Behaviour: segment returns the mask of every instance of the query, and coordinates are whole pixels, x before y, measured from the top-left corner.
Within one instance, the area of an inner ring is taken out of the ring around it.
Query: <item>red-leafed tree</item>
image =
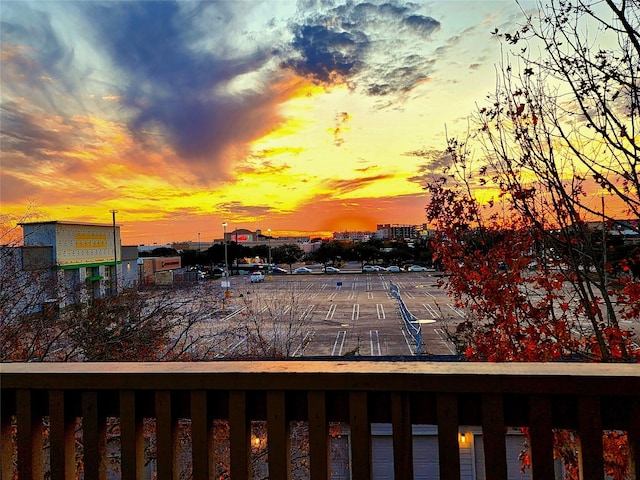
[[[450,139],[446,153],[447,166],[442,175],[432,177],[426,186],[430,196],[426,215],[437,233],[434,241],[435,255],[447,274],[446,288],[468,314],[462,323],[451,327],[448,333],[468,359],[483,361],[549,361],[574,356],[584,361],[631,362],[640,360],[638,340],[622,321],[637,318],[640,311],[640,279],[635,271],[640,259],[631,247],[624,258],[614,255],[612,232],[624,219],[624,229],[637,231],[640,214],[640,134],[640,3],[605,1],[539,3],[536,13],[524,12],[524,24],[515,32],[493,32],[505,45],[496,87],[477,111],[465,140]],[[606,470],[613,478],[624,478],[627,471],[626,435],[622,432],[608,432],[604,438]],[[565,461],[568,478],[577,478],[577,458],[573,433],[557,431],[556,454]]]

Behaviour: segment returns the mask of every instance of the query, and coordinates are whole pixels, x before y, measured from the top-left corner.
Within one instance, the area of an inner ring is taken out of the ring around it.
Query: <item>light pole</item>
[[[271,272],[271,268],[272,270],[271,263],[271,247],[270,243],[271,237],[271,230],[270,228],[267,230],[268,234],[268,268],[267,270],[270,275]]]
[[[227,222],[223,222],[222,224],[224,232],[223,242],[224,244],[225,267],[224,271],[225,283],[227,289],[228,291],[228,252],[227,247],[226,232]]]
[[[117,295],[118,289],[117,266],[117,253],[116,230],[116,216],[117,210],[111,210],[112,216],[113,232],[114,254],[114,265],[113,272],[114,286],[114,290],[113,295]]]

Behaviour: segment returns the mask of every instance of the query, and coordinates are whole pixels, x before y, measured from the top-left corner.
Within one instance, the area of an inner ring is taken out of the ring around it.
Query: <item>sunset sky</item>
[[[515,1],[420,1],[414,2],[254,0],[202,2],[1,1],[0,6],[1,32],[1,206],[3,214],[20,216],[33,204],[41,219],[109,223],[115,208],[124,244],[145,244],[220,239],[225,221],[229,228],[270,229],[275,237],[293,234],[325,235],[344,230],[375,230],[377,223],[418,224],[425,222],[425,175],[436,170],[446,144],[445,129],[451,136],[465,133],[474,108],[494,87],[501,46],[491,32],[511,30],[522,21],[522,13]]]

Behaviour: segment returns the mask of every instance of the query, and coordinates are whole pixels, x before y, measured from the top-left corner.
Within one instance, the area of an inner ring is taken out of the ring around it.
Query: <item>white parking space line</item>
[[[325,318],[327,320],[332,319],[335,313],[337,307],[338,306],[334,304],[330,306],[327,314]]]
[[[446,335],[442,329],[434,329],[434,331],[438,336],[440,338],[441,342],[445,344],[445,345],[451,353],[452,354],[456,354],[455,350],[452,346],[450,342],[446,339]]]
[[[225,321],[229,320],[242,312],[247,308],[245,307],[243,307],[223,318],[222,320]]]
[[[423,306],[427,311],[431,315],[435,317],[441,317],[441,314],[435,308],[428,304],[423,304]]]
[[[354,322],[359,318],[359,314],[360,308],[359,304],[355,304],[353,305],[352,314],[352,321],[354,321]]]
[[[376,304],[376,308],[378,319],[386,319],[385,313],[384,309],[383,304]]]
[[[426,291],[424,292],[425,296],[430,296],[428,297],[436,298],[435,295],[434,295],[431,293]]]
[[[373,299],[373,292],[367,292],[367,299]]]
[[[378,330],[371,330],[370,333],[370,341],[371,355],[374,356],[381,356],[381,350]]]
[[[328,302],[329,301],[332,301],[337,295],[337,293],[333,293],[331,294],[327,297]]]
[[[401,330],[408,348],[411,355],[415,355],[415,352],[412,346],[413,341],[404,329]]]
[[[216,354],[216,358],[224,358],[227,354],[232,353],[241,345],[246,342],[246,337],[244,337],[236,343],[234,344],[230,344],[225,348],[223,352]]]
[[[405,292],[404,294],[407,298],[414,299],[415,297],[412,293],[408,292]]]
[[[307,307],[303,312],[300,317],[300,320],[304,320],[309,316],[310,316],[315,307],[315,304]]]
[[[331,356],[335,356],[336,354],[336,349],[338,350],[336,355],[342,355],[342,352],[346,338],[346,330],[338,331],[331,354]]]
[[[310,337],[312,337],[314,332],[312,331],[308,331],[301,342],[301,343],[295,350],[292,354],[292,357],[299,356],[301,356],[309,342]]]
[[[454,313],[463,318],[464,318],[464,313],[460,311],[461,310],[455,308],[452,304],[447,304],[447,305]]]
[[[357,292],[350,292],[347,298],[349,300],[354,300],[357,296]]]

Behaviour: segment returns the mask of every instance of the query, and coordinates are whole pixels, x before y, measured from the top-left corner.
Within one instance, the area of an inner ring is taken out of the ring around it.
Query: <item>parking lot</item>
[[[417,351],[416,343],[404,327],[398,303],[391,293],[391,283],[398,287],[402,298],[410,312],[421,321],[422,333],[422,354],[443,355],[455,354],[454,346],[447,340],[443,326],[446,321],[450,324],[462,318],[462,313],[456,310],[442,289],[437,286],[439,278],[435,272],[373,272],[369,273],[352,273],[267,276],[264,282],[250,283],[248,276],[232,277],[228,309],[228,322],[237,321],[253,309],[261,311],[296,311],[295,316],[300,328],[298,345],[294,345],[290,352],[291,356],[342,356],[349,355],[372,356],[400,356],[415,355]]]

